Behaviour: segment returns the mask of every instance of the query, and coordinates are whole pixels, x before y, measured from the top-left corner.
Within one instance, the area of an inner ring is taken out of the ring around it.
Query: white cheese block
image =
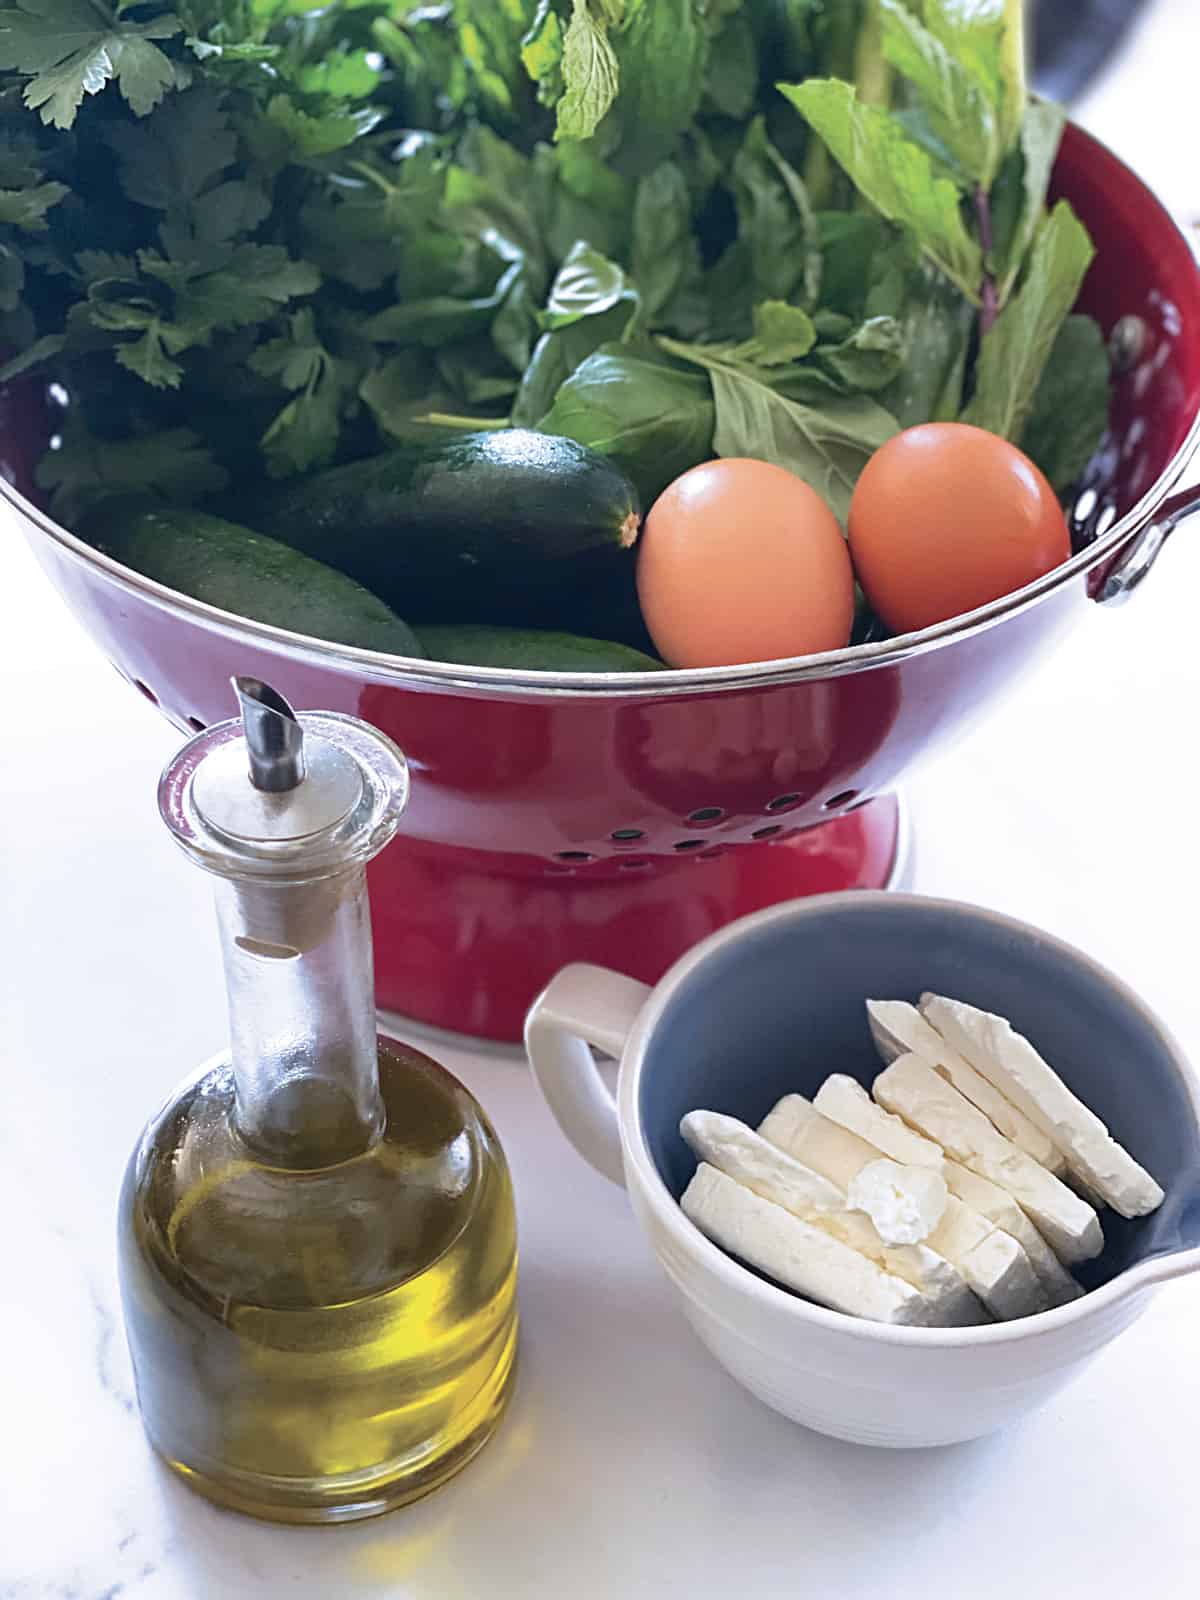
[[[849,1187],[846,1197],[853,1209],[866,1213],[885,1242],[892,1245],[917,1245],[926,1239],[942,1219],[949,1197],[945,1178],[932,1168],[905,1165],[883,1157],[863,1167]]]
[[[1017,1242],[1005,1234],[990,1244],[991,1236],[1000,1232],[989,1222],[950,1194],[942,1221],[925,1242],[927,1248],[950,1262],[993,1315],[1004,1317],[1023,1315],[1043,1309],[1046,1304],[1031,1265]],[[800,1095],[788,1095],[778,1102],[758,1129],[763,1136],[838,1185],[847,1188],[864,1167],[880,1158],[879,1148],[820,1112]]]
[[[850,1207],[844,1190],[736,1119],[709,1111],[694,1111],[683,1118],[679,1131],[698,1157],[757,1194],[826,1232],[860,1253],[883,1270],[905,1280],[930,1300],[938,1326],[968,1326],[987,1320],[986,1312],[953,1265],[921,1244],[891,1246],[884,1242],[869,1217]],[[947,1198],[943,1181],[942,1209]]]
[[[925,1019],[914,1005],[898,1001],[867,1001],[867,1008],[871,1033],[886,1065],[903,1054],[914,1053],[926,1061],[993,1122],[998,1131],[1051,1171],[1061,1176],[1067,1165],[1064,1157],[1049,1137],[975,1068]]]
[[[952,1194],[1016,1239],[1028,1257],[1050,1305],[1056,1307],[1081,1297],[1084,1291],[1063,1265],[1018,1204],[1007,1191],[952,1160],[945,1164],[945,1179]]]
[[[945,1153],[938,1143],[924,1137],[901,1119],[874,1102],[860,1083],[847,1075],[835,1074],[827,1078],[814,1097],[814,1105],[819,1112],[865,1139],[893,1160],[907,1165],[926,1166],[940,1172],[944,1164]]]
[[[988,1119],[920,1058],[910,1055],[899,1058],[876,1079],[873,1090],[879,1103],[940,1144],[947,1153],[968,1168],[1007,1190],[1018,1202],[1064,1262],[1092,1259],[1103,1249],[1103,1236],[1096,1211],[1052,1174],[998,1133]]]
[[[971,1063],[1061,1149],[1069,1165],[1089,1189],[1123,1216],[1133,1218],[1151,1213],[1163,1202],[1164,1190],[1109,1133],[1104,1123],[1079,1100],[1026,1039],[1004,1019],[942,996],[924,995],[921,1002],[922,1013]]]
[[[681,1206],[688,1219],[716,1244],[790,1289],[835,1310],[882,1323],[933,1326],[934,1307],[911,1285],[881,1270],[850,1247],[748,1189],[707,1163],[701,1163],[682,1197]]]

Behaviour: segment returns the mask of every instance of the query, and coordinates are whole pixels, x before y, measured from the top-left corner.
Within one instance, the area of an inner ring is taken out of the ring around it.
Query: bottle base
[[[296,1525],[335,1525],[384,1515],[431,1494],[464,1469],[493,1437],[512,1396],[516,1375],[517,1329],[514,1321],[507,1347],[473,1405],[477,1418],[464,1436],[461,1415],[455,1419],[452,1442],[438,1437],[425,1441],[419,1449],[368,1471],[323,1479],[280,1478],[220,1470],[207,1471],[171,1457],[150,1440],[161,1460],[194,1491],[223,1508],[264,1520]]]

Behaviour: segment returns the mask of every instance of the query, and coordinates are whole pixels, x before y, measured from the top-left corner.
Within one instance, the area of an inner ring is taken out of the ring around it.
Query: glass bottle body
[[[185,1085],[150,1125],[128,1167],[120,1204],[119,1241],[122,1293],[142,1415],[150,1440],[167,1462],[213,1500],[250,1513],[295,1522],[335,1521],[375,1514],[428,1492],[464,1465],[491,1435],[511,1390],[517,1334],[515,1221],[508,1165],[485,1115],[463,1086],[426,1056],[380,1038],[371,1137],[352,1148],[341,1133],[323,1165],[287,1163],[241,1131],[237,1076],[229,1060],[220,1060]],[[301,1080],[294,1072],[289,1114],[305,1104]]]

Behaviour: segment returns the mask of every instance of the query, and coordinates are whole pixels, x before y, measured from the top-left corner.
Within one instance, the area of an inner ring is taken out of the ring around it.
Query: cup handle
[[[534,1003],[525,1023],[525,1045],[533,1073],[555,1120],[579,1153],[601,1174],[623,1187],[624,1177],[617,1107],[588,1047],[592,1045],[619,1060],[636,1019],[651,991],[649,986],[605,968],[576,963],[560,971]]]

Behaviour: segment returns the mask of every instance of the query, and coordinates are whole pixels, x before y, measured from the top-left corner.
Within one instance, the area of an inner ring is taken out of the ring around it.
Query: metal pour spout
[[[252,784],[258,790],[271,793],[281,793],[296,789],[305,777],[304,738],[303,731],[291,706],[281,694],[260,680],[245,676],[234,676],[232,683],[240,703]]]

